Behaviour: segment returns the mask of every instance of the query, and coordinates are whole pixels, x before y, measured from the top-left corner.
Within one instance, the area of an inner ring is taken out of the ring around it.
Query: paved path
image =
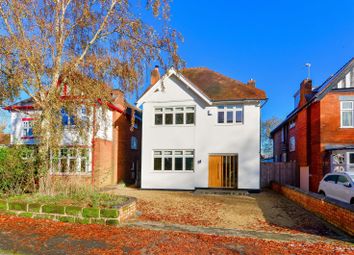
[[[271,232],[248,230],[243,230],[223,228],[207,227],[196,226],[188,225],[174,224],[154,222],[148,222],[138,221],[136,222],[126,223],[121,226],[135,227],[153,230],[174,231],[193,233],[207,234],[212,235],[227,236],[238,237],[257,238],[265,240],[269,240],[289,242],[292,241],[309,242],[313,243],[318,242],[323,242],[330,243],[337,242],[339,236],[341,241],[350,243],[354,243],[354,239],[344,234],[338,233],[332,237],[328,236],[325,237],[316,235],[304,234],[294,234],[278,232]]]

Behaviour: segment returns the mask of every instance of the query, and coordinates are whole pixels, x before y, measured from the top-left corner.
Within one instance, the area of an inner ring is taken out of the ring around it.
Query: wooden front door
[[[209,187],[214,188],[236,188],[237,180],[237,155],[209,155]]]

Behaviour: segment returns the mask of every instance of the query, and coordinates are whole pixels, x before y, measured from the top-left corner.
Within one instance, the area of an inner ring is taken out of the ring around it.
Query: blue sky
[[[180,46],[180,54],[186,61],[188,67],[204,66],[244,82],[252,78],[257,81],[257,87],[266,91],[269,100],[262,110],[262,119],[267,119],[273,116],[284,118],[293,108],[293,95],[307,74],[304,64],[309,61],[312,65],[311,77],[315,86],[320,84],[329,76],[334,73],[354,55],[354,0],[348,0],[316,0],[278,1],[274,0],[262,1],[220,0],[216,1],[194,0],[174,0],[171,7],[171,25],[183,34],[184,42]]]
[[[329,76],[334,73],[354,55],[354,1],[350,0],[332,1],[327,0],[267,1],[250,1],[228,0],[208,1],[196,0],[190,1],[184,0],[174,0],[171,9],[171,24],[184,35],[184,42],[180,47],[180,53],[187,63],[187,67],[204,66],[244,82],[251,78],[255,79],[258,87],[266,91],[269,101],[264,107],[262,114],[262,120],[275,116],[283,118],[293,109],[293,95],[298,88],[300,83],[307,75],[307,70],[304,64],[309,61],[312,65],[311,77],[315,86],[320,84]]]

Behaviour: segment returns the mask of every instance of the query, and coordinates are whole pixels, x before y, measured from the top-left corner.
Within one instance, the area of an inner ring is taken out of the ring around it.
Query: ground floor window
[[[91,148],[61,148],[51,153],[51,173],[68,174],[86,174],[91,172],[91,168],[89,163],[90,159],[90,154]]]
[[[194,169],[194,151],[192,150],[154,150],[153,153],[153,167],[154,171],[176,171],[174,172],[183,171],[193,171]]]

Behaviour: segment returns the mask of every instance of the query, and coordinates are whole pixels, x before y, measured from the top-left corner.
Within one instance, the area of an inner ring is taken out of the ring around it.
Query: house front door
[[[225,155],[219,154],[221,155],[209,155],[209,188],[237,188],[237,155]]]

